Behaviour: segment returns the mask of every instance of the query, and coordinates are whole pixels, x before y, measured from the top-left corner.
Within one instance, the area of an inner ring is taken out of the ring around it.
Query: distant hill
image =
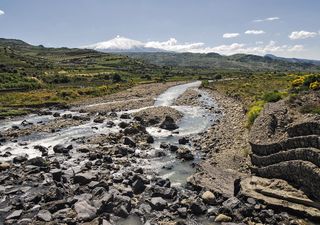
[[[320,60],[313,60],[305,59],[293,58],[289,58],[279,57],[271,54],[268,54],[264,56],[272,59],[275,59],[289,62],[294,63],[304,63],[311,64],[315,65],[320,66]]]
[[[130,58],[122,55],[99,52],[91,49],[67,48],[49,48],[42,46],[34,46],[20,40],[0,38],[0,90],[5,89],[14,89],[18,88],[25,89],[31,89],[48,86],[53,84],[66,85],[84,85],[88,86],[98,84],[106,84],[112,82],[112,74],[118,74],[125,78],[131,78],[140,77],[142,73],[150,76],[162,69],[158,66],[145,63],[140,60]]]
[[[129,52],[127,53],[121,53],[136,59],[144,60],[146,63],[150,63],[161,66],[167,66],[191,68],[223,70],[237,71],[241,70],[256,71],[313,71],[317,72],[320,71],[320,64],[308,61],[296,60],[297,61],[285,60],[281,58],[266,56],[261,56],[246,54],[237,54],[229,56],[225,56],[215,53],[199,54],[201,53],[178,53],[166,52],[148,53],[144,52],[136,53]]]

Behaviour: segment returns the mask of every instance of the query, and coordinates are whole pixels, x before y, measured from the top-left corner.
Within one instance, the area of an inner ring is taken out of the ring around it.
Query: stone
[[[20,217],[22,214],[23,210],[16,210],[14,211],[6,217],[6,220],[15,219],[20,218]]]
[[[48,165],[46,161],[41,157],[36,157],[31,159],[30,159],[26,161],[27,166],[28,165],[31,165],[39,167],[47,167]]]
[[[152,198],[153,197],[161,197],[165,199],[174,199],[177,195],[177,190],[175,188],[171,188],[161,187],[157,185],[156,185],[153,190]]]
[[[177,129],[178,127],[175,122],[173,118],[169,116],[166,116],[163,122],[160,124],[160,128],[172,131],[173,130]]]
[[[115,126],[115,123],[112,121],[108,121],[106,124],[107,129],[108,128],[111,128]]]
[[[77,214],[77,218],[81,220],[86,221],[92,219],[96,216],[97,211],[95,207],[91,206],[87,201],[83,200],[84,201],[77,202],[74,204],[74,208]]]
[[[124,137],[124,143],[123,141],[124,144],[129,146],[132,147],[136,147],[136,143],[130,138],[128,137]]]
[[[154,139],[150,134],[147,138],[147,140],[146,140],[148,144],[150,144],[154,143]]]
[[[167,206],[167,203],[163,198],[159,197],[153,197],[152,199],[151,197],[150,203],[150,207],[151,205],[152,209],[159,211],[160,211],[164,210]]]
[[[66,147],[60,144],[57,145],[56,144],[53,148],[53,151],[56,153],[61,153],[65,154],[70,152],[69,151],[72,149],[72,145],[70,145]]]
[[[28,156],[22,155],[18,156],[17,156],[13,158],[13,163],[17,164],[20,163],[27,161],[28,158],[26,157]]]
[[[50,222],[52,218],[52,217],[51,213],[47,210],[40,210],[37,215],[37,219],[41,221],[48,222]]]
[[[203,213],[206,211],[206,207],[205,206],[201,201],[197,200],[195,201],[193,201],[190,207],[192,214],[197,215],[205,214]]]
[[[53,169],[51,170],[50,171],[50,172],[52,175],[54,181],[60,182],[62,177],[62,170],[60,169]]]
[[[136,179],[136,181],[134,181],[132,185],[132,189],[135,194],[140,194],[144,191],[146,187],[143,180],[141,178],[137,178],[139,179]]]
[[[127,218],[129,215],[129,214],[125,206],[123,205],[121,205],[119,206],[114,209],[114,213],[115,215],[123,218]]]
[[[96,118],[93,120],[93,122],[98,123],[103,123],[104,122],[104,118],[100,117]]]
[[[3,171],[9,169],[11,166],[12,165],[6,162],[0,162],[0,171]]]
[[[214,220],[214,222],[231,222],[232,220],[232,218],[223,214],[219,214]]]
[[[119,123],[118,126],[123,129],[129,126],[129,124],[125,122],[124,123],[123,121]]]
[[[91,172],[87,172],[85,173],[79,173],[74,176],[74,182],[80,184],[80,185],[84,185],[87,184],[96,179],[96,178]]]
[[[178,150],[178,146],[172,145],[171,146],[170,144],[169,149],[171,152],[176,152]]]
[[[232,197],[223,202],[223,206],[227,208],[232,209],[232,210],[239,207],[241,203],[240,200],[235,197]]]
[[[123,119],[130,119],[131,118],[129,114],[128,113],[124,113],[120,115],[120,118]]]
[[[189,141],[187,138],[184,137],[178,140],[178,142],[179,144],[184,145],[190,142]]]
[[[205,203],[209,204],[213,204],[215,201],[215,196],[212,192],[208,191],[207,191],[203,193],[201,197]]]
[[[177,151],[177,157],[185,160],[193,160],[194,158],[193,154],[192,154],[190,149],[186,148],[182,147],[184,148],[179,148]]]
[[[60,113],[56,112],[53,114],[53,117],[60,117]]]
[[[187,208],[185,207],[180,207],[182,208],[178,208],[177,211],[180,217],[183,218],[187,218],[188,213],[187,212]]]

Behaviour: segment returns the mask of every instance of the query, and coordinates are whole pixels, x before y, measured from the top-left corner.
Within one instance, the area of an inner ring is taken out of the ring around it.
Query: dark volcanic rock
[[[179,148],[177,151],[177,157],[185,160],[193,160],[194,158],[193,154],[192,154],[190,149],[186,148]]]
[[[130,138],[128,137],[124,137],[124,144],[129,146],[132,147],[136,147],[136,143]]]
[[[189,141],[187,138],[184,137],[178,140],[179,144],[184,145],[190,142]]]
[[[63,154],[69,153],[69,152],[73,147],[72,145],[66,146],[59,144],[57,146],[56,144],[53,148],[53,151],[56,153],[65,153]]]
[[[21,163],[25,161],[27,161],[28,157],[27,159],[27,156],[17,156],[13,158],[13,163]]]
[[[85,172],[87,173],[80,173],[75,175],[74,178],[74,182],[76,183],[80,183],[78,184],[83,185],[87,184],[96,179],[95,175],[94,174],[90,172]]]
[[[146,187],[143,180],[140,178],[138,178],[132,185],[132,189],[135,194],[139,194],[143,192],[144,191]]]
[[[153,197],[152,199],[151,197],[150,203],[150,207],[151,205],[152,209],[159,211],[160,211],[164,210],[167,206],[167,200],[166,202],[163,198],[159,197]]]
[[[81,220],[86,221],[92,219],[96,216],[97,211],[95,207],[91,206],[87,201],[84,200],[76,203],[75,202],[74,208],[77,214],[77,218]]]
[[[46,161],[41,157],[36,157],[31,159],[30,159],[26,161],[27,166],[28,165],[31,165],[41,167],[46,167],[48,166]]]
[[[164,120],[160,125],[160,128],[168,130],[174,130],[178,128],[178,127],[175,122],[173,118],[169,116],[166,116]]]
[[[120,115],[120,118],[123,119],[130,119],[131,118],[129,114],[127,113],[122,113],[124,114]]]

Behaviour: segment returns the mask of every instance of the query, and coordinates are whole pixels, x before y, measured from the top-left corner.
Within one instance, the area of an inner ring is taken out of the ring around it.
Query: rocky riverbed
[[[234,196],[237,192],[232,179],[248,175],[247,156],[244,150],[247,146],[247,133],[242,126],[244,114],[240,104],[211,91],[199,89],[200,81],[186,84],[169,84],[140,86],[119,94],[75,105],[70,111],[58,110],[46,110],[37,115],[1,122],[0,147],[0,224],[118,224],[129,225],[152,224],[214,224],[234,222],[240,224],[303,224],[303,220],[298,220],[286,213],[270,208],[262,202],[243,196]],[[224,183],[226,189],[219,187],[218,175],[228,181]]]

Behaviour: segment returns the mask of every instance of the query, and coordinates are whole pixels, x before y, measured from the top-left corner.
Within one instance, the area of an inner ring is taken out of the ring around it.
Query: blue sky
[[[117,35],[139,41],[144,44],[153,45],[180,51],[203,52],[215,51],[224,54],[230,54],[242,52],[262,55],[268,53],[284,56],[305,58],[320,59],[320,1],[314,0],[30,0],[26,1],[20,0],[0,0],[0,37],[21,39],[33,44],[58,47],[59,46],[78,47],[112,39]],[[192,43],[198,43],[195,47]]]

